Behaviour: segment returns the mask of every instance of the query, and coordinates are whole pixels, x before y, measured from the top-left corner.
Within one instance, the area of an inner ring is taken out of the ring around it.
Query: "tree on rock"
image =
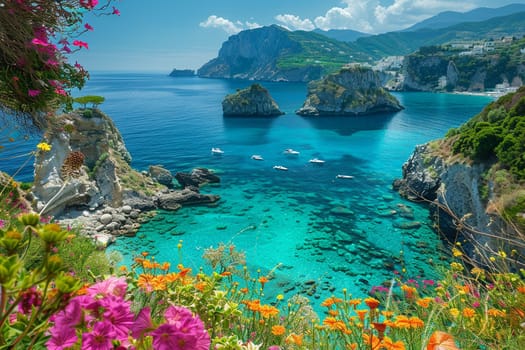
[[[82,108],[85,109],[87,108],[87,104],[91,104],[91,108],[96,108],[105,101],[105,98],[101,96],[92,95],[88,95],[86,96],[78,97],[74,99],[74,102],[82,105]]]

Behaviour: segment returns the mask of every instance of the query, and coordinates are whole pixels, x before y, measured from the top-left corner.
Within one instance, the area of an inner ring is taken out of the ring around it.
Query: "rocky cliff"
[[[80,218],[89,234],[96,232],[99,236],[103,234],[126,234],[135,232],[139,227],[135,223],[141,212],[158,208],[170,210],[175,210],[184,204],[210,203],[219,200],[219,196],[200,194],[198,188],[192,188],[180,190],[169,190],[161,182],[168,185],[173,178],[168,171],[159,166],[152,166],[149,174],[136,171],[130,167],[131,157],[125,146],[120,133],[110,118],[97,109],[83,109],[59,117],[46,132],[44,139],[52,147],[49,152],[39,151],[35,160],[34,184],[32,190],[34,209],[44,215],[51,215],[63,220]]]
[[[300,115],[310,116],[327,115],[359,115],[379,113],[387,113],[396,112],[403,109],[398,100],[383,88],[378,73],[368,68],[356,66],[354,67],[344,68],[337,73],[331,74],[321,80],[311,82],[308,86],[308,94],[306,100],[303,105],[296,113]]]
[[[223,116],[276,116],[284,114],[279,108],[277,104],[270,95],[267,89],[266,89],[259,84],[254,84],[247,88],[239,90],[236,93],[227,95],[222,102]]]
[[[197,72],[197,76],[212,78],[227,78],[269,81],[309,81],[318,79],[329,71],[340,68],[344,64],[348,62],[353,54],[348,44],[337,41],[316,33],[299,31],[293,32],[276,25],[247,30],[232,36],[222,45],[217,58],[213,59],[201,67]]]

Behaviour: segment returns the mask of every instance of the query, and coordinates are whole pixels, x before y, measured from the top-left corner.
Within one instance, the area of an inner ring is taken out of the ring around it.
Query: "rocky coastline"
[[[278,104],[275,101],[270,95],[267,89],[259,84],[253,84],[247,88],[238,90],[236,93],[227,95],[222,102],[223,116],[248,116],[267,117],[278,116],[284,114],[279,108]]]
[[[50,152],[39,152],[35,159],[35,169],[34,184],[29,196],[34,210],[45,216],[53,217],[65,226],[78,228],[81,233],[93,237],[100,246],[105,247],[120,236],[134,236],[142,224],[154,215],[157,209],[176,211],[186,205],[206,205],[220,201],[220,196],[200,193],[200,187],[208,183],[218,183],[221,179],[208,169],[198,168],[189,173],[177,173],[174,177],[170,171],[159,165],[150,166],[149,171],[139,172],[130,167],[131,157],[125,146],[120,133],[109,117],[97,109],[76,111],[60,117],[60,122],[47,132],[43,139],[52,146]],[[179,181],[179,186],[175,186],[173,179]]]

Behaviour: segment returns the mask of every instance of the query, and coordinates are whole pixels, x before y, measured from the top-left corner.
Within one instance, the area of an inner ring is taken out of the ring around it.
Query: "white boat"
[[[345,179],[353,179],[354,177],[355,176],[347,175],[337,175],[336,178]]]
[[[222,154],[225,152],[219,148],[213,147],[211,150],[212,153],[215,154]]]
[[[300,153],[301,152],[291,149],[286,149],[283,153],[290,155],[299,155]]]
[[[255,160],[259,160],[260,161],[264,160],[262,156],[260,155],[253,155],[252,154],[251,159]]]
[[[273,169],[284,171],[288,171],[288,168],[285,167],[280,165],[275,165],[277,166],[273,166]]]
[[[324,164],[325,162],[326,161],[316,158],[312,158],[314,159],[310,159],[309,162],[311,163],[320,164]]]

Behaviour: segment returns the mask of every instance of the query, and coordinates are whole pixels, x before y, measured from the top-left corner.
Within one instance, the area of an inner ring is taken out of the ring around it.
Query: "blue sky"
[[[87,22],[94,27],[94,31],[83,34],[81,39],[89,43],[89,49],[75,54],[72,60],[77,60],[90,71],[152,71],[169,73],[173,68],[187,68],[196,69],[217,55],[222,43],[230,36],[241,30],[272,24],[279,24],[293,30],[299,29],[310,30],[315,28],[328,29],[351,29],[375,34],[402,29],[443,11],[466,11],[479,7],[499,7],[513,3],[525,3],[525,0],[324,0],[152,0],[145,1],[133,0],[118,0],[113,3],[121,12],[121,16],[86,16]]]

